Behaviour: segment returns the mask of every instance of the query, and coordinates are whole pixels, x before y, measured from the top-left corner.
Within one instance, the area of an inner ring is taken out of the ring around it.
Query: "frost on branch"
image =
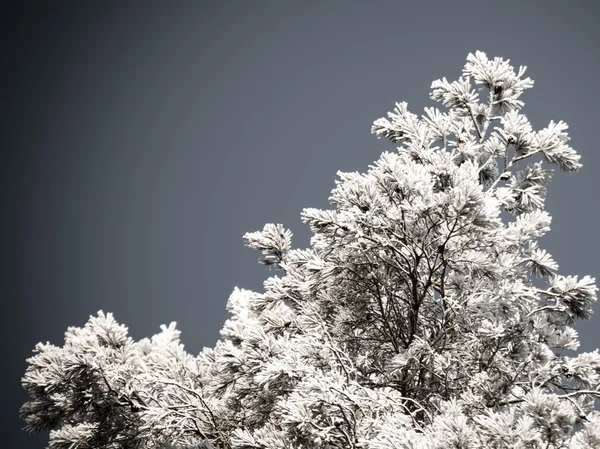
[[[185,352],[179,341],[179,332],[175,328],[175,323],[162,327],[162,332],[150,338],[135,342],[127,335],[127,327],[117,324],[112,315],[100,311],[96,317],[92,316],[83,328],[71,327],[66,333],[63,348],[41,343],[36,346],[35,355],[28,359],[29,366],[23,380],[23,385],[32,398],[21,408],[21,416],[26,420],[30,431],[50,430],[50,449],[106,447],[111,448],[160,448],[171,443],[177,443],[178,448],[188,448],[187,444],[194,443],[200,449],[203,440],[219,440],[210,417],[219,415],[219,405],[209,398],[204,397],[201,389],[198,360]]]
[[[231,315],[221,331],[221,340],[195,357],[184,352],[174,323],[152,338],[134,342],[109,314],[92,317],[85,327],[68,329],[64,346],[38,345],[22,382],[32,398],[21,411],[31,430],[51,429],[50,447],[275,449],[339,448],[372,449],[512,448],[579,449],[600,447],[600,416],[594,409],[600,394],[600,353],[573,354],[579,343],[574,322],[590,318],[597,291],[594,278],[558,274],[559,266],[538,240],[550,231],[551,217],[544,209],[553,167],[575,173],[581,166],[577,153],[568,145],[567,125],[557,121],[536,132],[523,112],[522,93],[534,85],[521,66],[517,71],[506,60],[470,53],[461,76],[455,81],[434,81],[430,97],[444,108],[426,107],[422,116],[409,112],[407,103],[396,103],[393,112],[373,123],[372,132],[397,146],[396,151],[385,152],[363,173],[341,173],[330,196],[331,210],[305,209],[301,217],[313,233],[309,249],[291,249],[291,233],[279,225],[267,224],[262,231],[245,234],[247,246],[262,252],[262,263],[278,268],[264,283],[263,293],[235,288],[226,306]]]
[[[280,265],[291,246],[291,239],[292,235],[289,230],[284,230],[282,225],[266,224],[262,231],[246,233],[244,236],[247,242],[248,247],[262,251],[264,258],[260,260],[262,264],[279,266]]]

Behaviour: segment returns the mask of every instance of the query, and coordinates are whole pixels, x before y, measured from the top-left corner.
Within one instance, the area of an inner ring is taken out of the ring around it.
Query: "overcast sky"
[[[242,234],[262,228],[265,222],[282,223],[293,231],[295,246],[306,247],[310,236],[299,215],[303,207],[325,207],[338,170],[362,171],[391,145],[369,134],[372,121],[386,114],[397,101],[406,101],[413,113],[433,104],[428,98],[431,81],[440,77],[458,78],[468,53],[481,50],[526,66],[536,85],[524,94],[525,112],[536,129],[561,119],[569,123],[573,147],[581,153],[584,166],[579,175],[556,174],[549,190],[547,208],[554,218],[551,232],[543,243],[561,265],[561,273],[599,276],[597,227],[600,157],[598,153],[599,55],[598,7],[594,1],[380,1],[58,2],[16,5],[3,12],[2,45],[5,63],[1,95],[3,236],[6,259],[2,277],[5,316],[2,327],[7,361],[3,372],[3,447],[42,449],[48,436],[31,437],[22,431],[17,409],[28,398],[19,385],[32,349],[39,340],[61,345],[67,326],[81,326],[100,309],[114,313],[136,339],[158,333],[160,324],[177,321],[189,353],[214,345],[226,316],[225,303],[234,286],[260,290],[269,271],[256,263],[259,253],[243,247]],[[583,351],[598,347],[597,319],[580,327]]]

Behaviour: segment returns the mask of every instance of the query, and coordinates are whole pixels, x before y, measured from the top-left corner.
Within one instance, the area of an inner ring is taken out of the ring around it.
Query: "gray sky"
[[[386,114],[397,101],[407,101],[413,113],[433,104],[427,97],[433,79],[458,77],[468,53],[478,49],[528,67],[536,86],[524,94],[525,112],[536,129],[561,119],[569,123],[573,147],[581,153],[584,166],[579,175],[556,174],[548,193],[547,208],[554,218],[552,231],[542,244],[561,265],[561,273],[600,276],[596,256],[600,248],[596,237],[600,158],[597,151],[600,37],[597,25],[600,15],[595,1],[516,1],[488,2],[440,1],[154,2],[40,2],[14,7],[3,15],[2,47],[8,59],[1,90],[3,235],[6,258],[3,280],[5,317],[2,329],[8,361],[3,372],[3,441],[21,449],[44,448],[48,436],[32,437],[19,430],[24,424],[16,417],[19,406],[28,398],[19,386],[29,354],[39,340],[61,344],[67,326],[81,326],[100,309],[114,313],[136,339],[157,333],[160,324],[177,321],[189,353],[214,344],[226,316],[225,303],[234,286],[260,290],[269,271],[255,263],[260,254],[243,246],[242,235],[269,222],[282,223],[293,231],[295,246],[306,247],[310,236],[299,217],[302,207],[325,207],[338,170],[362,171],[391,145],[370,135],[371,121]],[[579,326],[584,351],[598,347],[597,320]]]

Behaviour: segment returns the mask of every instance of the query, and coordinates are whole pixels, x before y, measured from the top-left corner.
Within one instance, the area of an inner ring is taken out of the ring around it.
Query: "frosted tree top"
[[[428,107],[421,117],[409,112],[406,103],[397,103],[393,112],[373,123],[372,132],[396,145],[398,151],[384,152],[365,173],[341,173],[331,194],[331,210],[305,209],[301,216],[313,233],[309,249],[293,249],[291,232],[275,223],[245,235],[247,245],[262,252],[261,262],[273,269],[261,293],[235,288],[228,301],[229,320],[223,325],[220,342],[195,357],[184,352],[174,322],[152,338],[134,342],[110,314],[91,318],[84,328],[69,328],[63,348],[39,344],[22,381],[32,398],[20,411],[32,430],[51,429],[50,449],[85,447],[180,449],[218,448],[223,449],[391,449],[500,448],[591,449],[600,447],[600,415],[594,408],[600,393],[600,353],[573,354],[579,343],[574,322],[590,318],[597,291],[593,277],[561,276],[557,262],[537,242],[550,228],[551,219],[544,207],[552,165],[571,173],[581,168],[579,155],[570,147],[566,124],[559,120],[536,132],[522,112],[521,94],[534,85],[521,66],[517,71],[505,60],[477,52],[470,55],[458,81],[433,81],[431,98],[444,105],[442,109]]]

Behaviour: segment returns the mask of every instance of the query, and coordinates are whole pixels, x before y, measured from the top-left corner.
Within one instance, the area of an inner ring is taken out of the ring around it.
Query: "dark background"
[[[595,1],[437,1],[377,1],[71,2],[4,2],[1,13],[2,79],[0,100],[2,159],[3,291],[2,447],[45,448],[47,435],[27,436],[17,410],[27,397],[19,385],[32,349],[39,340],[60,344],[67,326],[81,326],[100,309],[114,313],[136,339],[157,333],[160,324],[176,320],[189,353],[214,344],[226,315],[225,303],[234,286],[261,290],[267,270],[255,263],[260,254],[243,247],[242,234],[262,228],[265,222],[283,223],[295,233],[295,246],[308,246],[309,233],[298,217],[302,207],[327,207],[337,170],[362,171],[391,145],[370,135],[371,121],[386,114],[397,101],[407,101],[415,114],[433,103],[427,98],[431,81],[445,76],[452,80],[459,76],[467,54],[478,49],[528,67],[536,86],[524,94],[525,112],[536,129],[561,119],[569,123],[573,146],[581,153],[584,167],[578,176],[557,173],[549,191],[547,208],[554,218],[553,230],[542,243],[558,260],[562,273],[599,276],[597,231],[600,158],[598,154],[599,55],[598,8]],[[599,334],[594,321],[579,326],[583,351],[597,348]]]

